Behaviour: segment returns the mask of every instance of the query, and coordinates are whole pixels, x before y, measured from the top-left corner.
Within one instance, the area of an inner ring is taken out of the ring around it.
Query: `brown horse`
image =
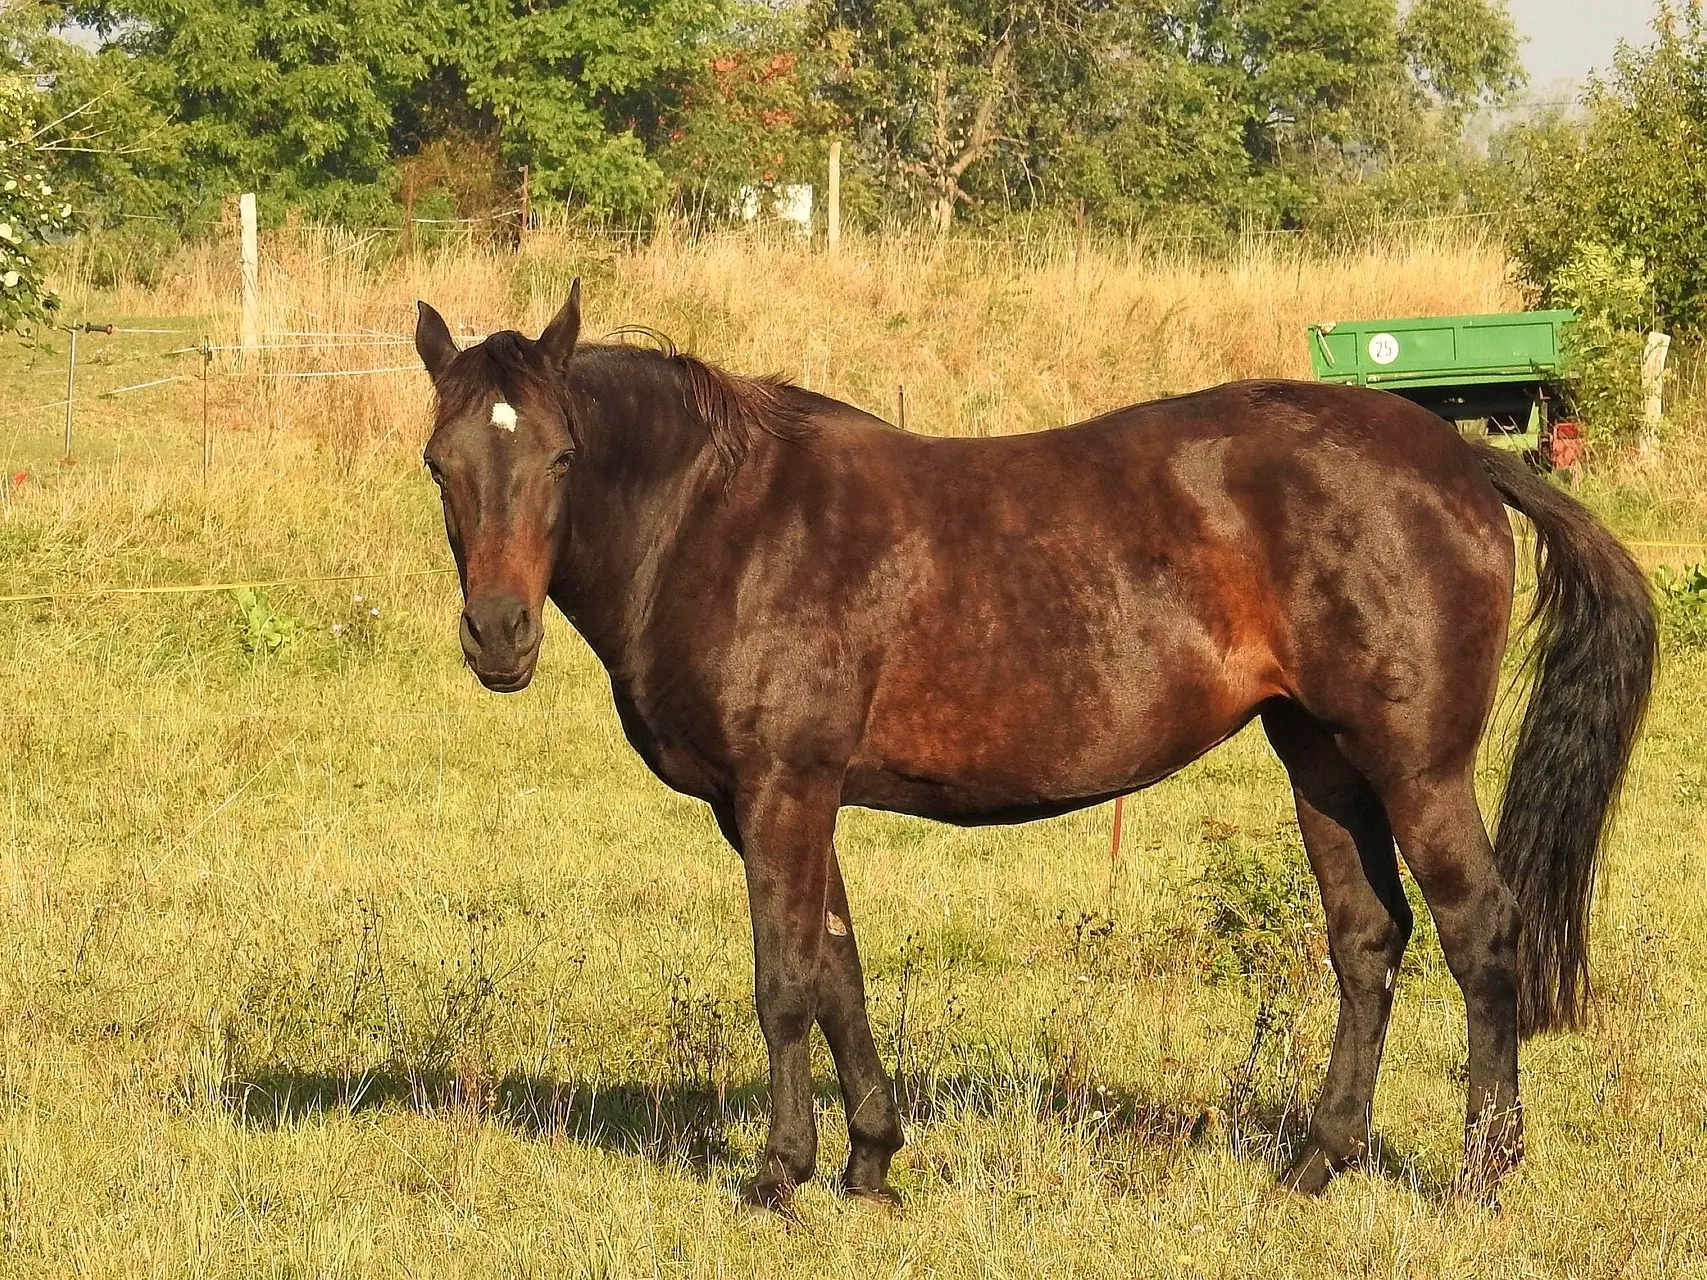
[[[1520,1156],[1519,1034],[1574,1022],[1583,1006],[1594,859],[1646,704],[1657,644],[1645,580],[1620,545],[1579,505],[1507,455],[1468,443],[1440,418],[1387,393],[1311,383],[1252,381],[1120,410],[1067,429],[988,440],[911,436],[852,406],[776,381],[739,378],[685,355],[580,342],[579,283],[537,341],[506,331],[460,353],[440,315],[422,303],[416,341],[438,397],[426,464],[438,484],[465,599],[460,643],[487,688],[516,692],[532,679],[549,597],[607,667],[625,734],[658,778],[708,803],[745,866],[755,947],[757,1012],[770,1057],[773,1114],[753,1196],[778,1206],[814,1171],[817,1148],[807,1042],[816,1021],[834,1054],[851,1140],[845,1191],[893,1199],[886,1176],[903,1131],[867,1022],[861,964],[833,840],[839,807],[853,804],[963,824],[1015,823],[1096,804],[1164,779],[1259,717],[1292,782],[1302,836],[1321,891],[1341,1000],[1337,1035],[1306,1145],[1283,1179],[1310,1192],[1368,1153],[1372,1100],[1397,970],[1412,926],[1394,845],[1421,886],[1466,1005],[1468,1032],[1467,1180],[1486,1189]],[[1514,541],[1505,506],[1527,515],[1539,539],[1535,679],[1493,845],[1473,790],[1473,762],[1494,699],[1514,591]]]

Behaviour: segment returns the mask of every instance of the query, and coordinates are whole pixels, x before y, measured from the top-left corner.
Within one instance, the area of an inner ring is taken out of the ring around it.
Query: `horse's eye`
[[[445,483],[444,476],[437,463],[430,459],[423,458],[423,462],[432,481],[442,489]]]
[[[559,480],[567,475],[574,453],[573,449],[566,449],[557,456],[550,465],[549,471],[552,478]]]

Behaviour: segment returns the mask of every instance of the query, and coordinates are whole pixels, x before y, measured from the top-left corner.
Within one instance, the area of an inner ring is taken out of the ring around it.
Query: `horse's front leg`
[[[828,873],[841,784],[839,773],[800,771],[779,766],[742,788],[733,810],[747,882],[755,951],[755,996],[758,1018],[768,1051],[772,1092],[771,1124],[750,1198],[770,1208],[786,1208],[796,1187],[815,1172],[817,1141],[809,1057],[809,1035],[818,1013],[820,967],[825,946]]]
[[[899,1206],[900,1198],[887,1181],[892,1158],[904,1142],[892,1084],[879,1058],[868,1020],[864,978],[845,889],[836,855],[832,848],[828,870],[828,888],[823,957],[818,989],[818,1020],[835,1061],[847,1119],[850,1150],[840,1189],[851,1195]]]

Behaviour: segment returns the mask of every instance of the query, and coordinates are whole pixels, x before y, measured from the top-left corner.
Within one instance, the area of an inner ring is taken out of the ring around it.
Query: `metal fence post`
[[[68,464],[73,461],[73,443],[75,378],[79,325],[73,325],[69,327],[70,338],[66,382],[66,398],[63,451],[62,461]]]
[[[204,336],[201,346],[202,364],[201,410],[202,418],[202,477],[205,488],[208,481],[212,458],[212,441],[209,414],[209,381],[213,352],[210,339]]]

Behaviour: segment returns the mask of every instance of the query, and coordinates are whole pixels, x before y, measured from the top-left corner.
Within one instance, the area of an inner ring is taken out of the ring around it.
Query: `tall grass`
[[[908,429],[947,434],[996,434],[1049,427],[1126,403],[1252,376],[1309,376],[1305,324],[1374,315],[1455,314],[1508,309],[1520,303],[1503,255],[1493,243],[1461,234],[1431,235],[1324,259],[1303,244],[1255,237],[1229,256],[1197,257],[1137,240],[1115,244],[1055,239],[1008,244],[923,238],[851,239],[838,259],[772,232],[658,237],[644,244],[559,233],[530,236],[526,252],[461,244],[406,259],[375,240],[298,228],[263,242],[262,325],[270,333],[409,335],[415,299],[428,299],[464,334],[513,327],[536,333],[563,299],[572,276],[584,275],[589,336],[625,325],[647,325],[697,353],[745,373],[775,372],[893,419],[904,388]],[[419,430],[422,380],[413,375],[274,385],[252,399],[252,409],[268,425],[403,440]],[[122,314],[205,316],[229,342],[236,332],[237,272],[234,245],[215,240],[187,248],[159,270],[151,287],[127,283],[100,300]],[[408,363],[408,346],[270,352],[278,366],[325,368]],[[68,287],[79,302],[90,295],[87,261],[68,262]]]

